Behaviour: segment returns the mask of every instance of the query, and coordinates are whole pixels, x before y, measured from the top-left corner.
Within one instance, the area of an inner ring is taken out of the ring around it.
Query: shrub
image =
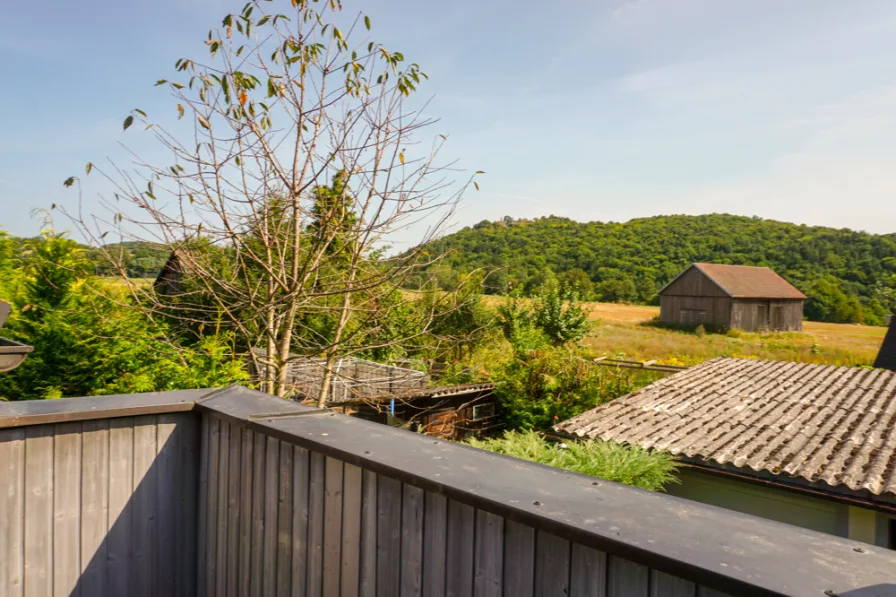
[[[651,452],[636,446],[625,446],[611,442],[591,440],[561,444],[550,443],[534,431],[520,432],[509,431],[500,438],[467,441],[474,447],[534,462],[653,491],[662,491],[668,484],[678,482],[676,477],[677,463],[671,455],[661,452]]]

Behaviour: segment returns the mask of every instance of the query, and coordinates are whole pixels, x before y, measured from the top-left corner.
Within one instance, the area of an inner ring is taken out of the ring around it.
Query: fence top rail
[[[827,593],[848,597],[896,594],[896,552],[714,507],[547,467],[295,403],[237,386],[216,390],[197,390],[0,404],[0,428],[81,420],[197,410],[442,495],[571,540],[734,595],[822,597]]]
[[[194,409],[196,401],[214,391],[209,389],[198,389],[164,392],[158,392],[42,400],[35,400],[0,403],[0,429],[33,425],[166,413],[188,411]]]

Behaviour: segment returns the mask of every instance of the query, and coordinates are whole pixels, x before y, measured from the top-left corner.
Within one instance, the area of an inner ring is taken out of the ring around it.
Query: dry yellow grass
[[[886,334],[886,328],[859,325],[804,322],[804,332],[754,334],[734,331],[727,334],[706,334],[701,337],[692,332],[672,330],[650,325],[651,320],[659,314],[659,307],[598,303],[583,303],[594,323],[592,333],[582,342],[597,356],[625,357],[640,360],[656,360],[661,363],[691,365],[719,356],[772,359],[839,365],[871,365]],[[485,303],[494,306],[504,299],[497,297],[485,297]]]

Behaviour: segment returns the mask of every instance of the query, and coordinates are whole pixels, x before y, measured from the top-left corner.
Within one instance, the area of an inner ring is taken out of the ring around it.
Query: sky
[[[664,214],[728,213],[883,233],[896,233],[896,2],[889,0],[569,0],[559,3],[506,0],[437,2],[421,0],[342,0],[347,13],[363,10],[372,20],[374,38],[419,63],[430,78],[420,92],[432,98],[426,113],[440,119],[433,132],[450,137],[444,153],[470,172],[484,170],[479,192],[469,192],[454,219],[455,228],[504,217],[566,216],[581,221],[619,221]],[[100,0],[18,2],[5,7],[0,39],[0,228],[17,235],[35,235],[41,224],[33,209],[75,204],[77,194],[61,184],[69,176],[83,173],[86,161],[127,160],[126,148],[153,152],[121,125],[131,108],[171,110],[171,99],[154,81],[173,75],[175,59],[204,52],[207,30],[243,6],[240,0],[157,0],[141,3]],[[103,183],[88,177],[83,190],[86,210],[94,208]]]

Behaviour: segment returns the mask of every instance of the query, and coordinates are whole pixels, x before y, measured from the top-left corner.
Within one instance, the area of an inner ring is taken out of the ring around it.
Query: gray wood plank
[[[229,423],[222,421],[220,425],[216,484],[212,487],[216,493],[217,506],[215,560],[215,595],[219,597],[227,596],[228,566],[229,477],[230,469],[230,433],[233,426]]]
[[[651,570],[650,593],[650,597],[697,597],[697,586],[692,582],[664,573],[655,570]]]
[[[81,573],[79,582],[83,597],[105,594],[106,538],[109,527],[109,435],[110,421],[106,420],[84,421],[82,427],[81,468],[81,531],[80,535]]]
[[[250,585],[251,555],[252,524],[253,470],[254,444],[255,440],[254,431],[245,428],[242,432],[240,486],[239,554],[238,559],[238,589],[237,594],[241,597],[247,597],[251,596]]]
[[[377,530],[377,566],[376,595],[399,596],[400,588],[401,548],[401,523],[402,485],[400,481],[380,475],[377,480],[378,489],[377,504],[378,511]]]
[[[305,593],[307,580],[306,575],[308,563],[309,492],[310,476],[310,468],[309,453],[306,449],[293,446],[293,512],[292,520],[293,530],[292,537],[293,541],[292,554],[292,597],[302,597]]]
[[[476,517],[474,592],[474,597],[501,597],[503,593],[503,568],[504,518],[485,511],[477,510]]]
[[[0,475],[6,487],[4,491],[0,491],[0,594],[16,597],[21,597],[23,593],[24,566],[25,456],[25,429],[20,429],[0,430]]]
[[[280,445],[279,476],[278,531],[277,556],[277,595],[281,597],[290,597],[292,585],[292,524],[293,516],[292,507],[293,489],[292,485],[293,465],[293,445],[282,441]]]
[[[703,586],[698,586],[698,597],[731,597],[731,595]]]
[[[523,597],[532,597],[534,589],[535,557],[535,530],[531,527],[513,521],[507,520],[505,524],[504,582],[505,594]]]
[[[608,597],[647,597],[649,588],[649,569],[645,566],[609,554],[608,561]]]
[[[377,527],[378,512],[377,507],[377,474],[365,469],[362,473],[361,537],[359,593],[360,597],[374,597],[376,593],[376,561]]]
[[[197,479],[199,475],[200,449],[200,419],[198,415],[191,413],[160,415],[160,421],[169,417],[177,423],[175,430],[177,453],[181,454],[176,471],[175,485],[181,489],[177,493],[175,520],[175,552],[175,581],[179,596],[191,597],[197,595],[197,542],[199,535],[197,522],[199,501]]]
[[[279,440],[271,437],[266,437],[267,444],[265,469],[264,536],[263,541],[263,570],[262,591],[265,596],[274,596],[276,589],[276,580],[278,529],[279,468]]]
[[[322,597],[323,572],[324,510],[325,490],[325,457],[320,452],[310,452],[310,461],[309,512],[308,545],[308,566],[306,575],[307,597]]]
[[[243,429],[236,425],[231,425],[229,442],[230,448],[228,479],[227,549],[227,585],[226,596],[231,597],[236,597],[238,588],[240,512],[241,466],[242,435]]]
[[[209,465],[211,416],[207,414],[201,414],[201,441],[199,467],[198,512],[198,536],[196,566],[196,593],[198,597],[205,597],[207,593],[207,567],[208,533]]]
[[[447,513],[447,497],[431,492],[426,492],[425,500],[422,593],[426,597],[444,597],[446,588]]]
[[[160,415],[157,424],[157,454],[153,466],[156,472],[156,492],[155,496],[157,513],[156,572],[158,594],[164,595],[175,595],[175,585],[176,558],[178,554],[175,537],[176,521],[176,507],[179,493],[186,488],[176,486],[177,468],[183,456],[179,453],[175,431],[178,422],[170,415]]]
[[[475,511],[473,507],[449,499],[448,504],[447,541],[447,558],[446,597],[472,597],[473,593],[474,558],[475,524]]]
[[[133,430],[134,419],[130,418],[114,419],[110,422],[109,443],[109,495],[108,499],[109,517],[109,531],[105,540],[108,560],[106,571],[106,587],[110,595],[127,595],[130,589],[130,546],[132,539],[132,508],[128,506],[133,494]]]
[[[324,530],[323,559],[323,592],[326,596],[339,594],[341,570],[342,516],[343,476],[344,470],[342,461],[332,458],[327,458],[325,464]]]
[[[570,542],[549,533],[538,531],[536,535],[535,590],[535,597],[551,597],[559,595],[567,595],[569,591],[569,571],[571,551]]]
[[[267,436],[261,433],[254,433],[252,481],[253,485],[250,569],[250,595],[261,595],[264,575],[264,541],[265,507],[267,488],[265,481],[267,454]]]
[[[53,595],[60,597],[77,597],[81,594],[78,582],[81,570],[80,555],[81,441],[81,423],[61,423],[54,426],[53,501],[54,510],[52,535],[53,549]]]
[[[220,440],[221,428],[228,424],[216,418],[210,418],[208,474],[207,513],[206,581],[206,597],[213,597],[217,594],[218,560],[217,556],[218,550],[218,493],[220,469],[221,451]]]
[[[362,468],[346,463],[344,467],[343,488],[343,506],[340,595],[344,597],[358,597],[359,591],[360,557],[361,551],[361,519],[362,497]]]
[[[53,526],[53,487],[54,441],[52,425],[26,428],[25,467],[25,497],[24,592],[25,597],[45,597],[52,594],[53,568],[52,532]]]
[[[606,553],[573,542],[570,578],[570,597],[604,597],[606,590]]]
[[[424,519],[425,495],[423,490],[412,485],[403,484],[402,491],[401,536],[401,569],[400,592],[401,597],[417,597],[421,595],[422,585],[423,553]]]
[[[132,511],[132,540],[131,546],[132,560],[131,588],[130,595],[137,597],[152,597],[156,595],[156,513],[157,479],[156,470],[153,466],[157,451],[157,417],[153,415],[134,417],[134,449],[133,484],[134,492],[128,506]]]

